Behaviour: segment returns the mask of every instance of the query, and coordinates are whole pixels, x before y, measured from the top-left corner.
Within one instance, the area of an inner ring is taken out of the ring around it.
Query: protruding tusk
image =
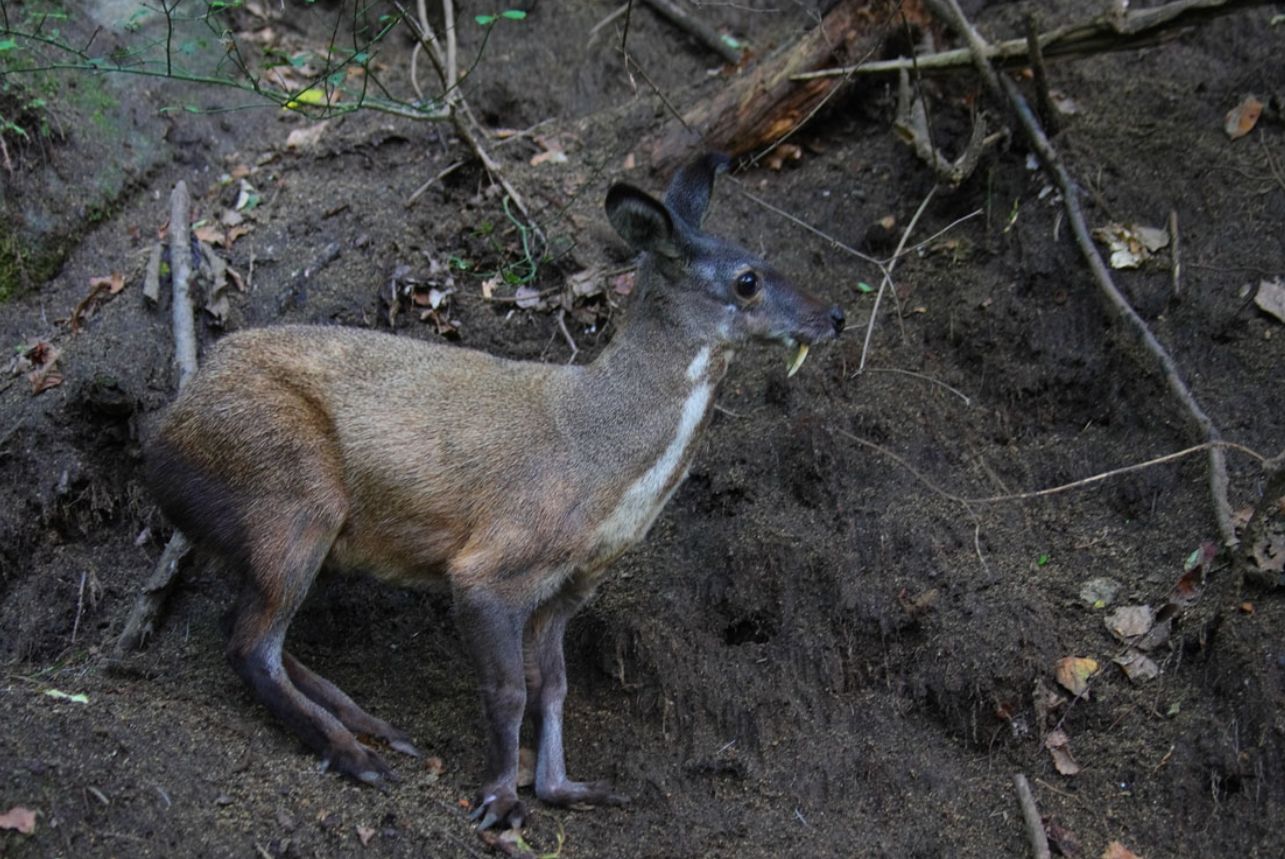
[[[803,343],[799,343],[789,361],[787,378],[792,376],[796,373],[803,363],[809,351],[809,344]]]

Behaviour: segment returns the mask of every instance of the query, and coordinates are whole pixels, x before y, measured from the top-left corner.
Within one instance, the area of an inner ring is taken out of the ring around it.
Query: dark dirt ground
[[[989,153],[972,179],[934,195],[913,233],[913,245],[977,209],[982,212],[905,258],[896,272],[902,318],[885,302],[873,334],[869,372],[857,375],[877,270],[720,184],[708,226],[762,252],[821,296],[847,306],[851,329],[787,382],[779,347],[742,351],[687,484],[570,630],[566,737],[572,776],[613,779],[635,802],[621,809],[561,812],[531,801],[530,843],[569,856],[1030,856],[1011,776],[1026,773],[1045,814],[1094,858],[1117,840],[1142,857],[1285,856],[1285,603],[1279,590],[1236,586],[1226,562],[1154,657],[1162,673],[1135,685],[1110,660],[1122,649],[1078,592],[1096,576],[1121,583],[1117,604],[1163,604],[1189,553],[1217,536],[1200,455],[1040,500],[960,507],[932,488],[971,498],[1049,487],[1184,448],[1199,440],[1150,359],[1106,308],[1018,134]],[[140,482],[141,442],[176,388],[167,300],[151,309],[141,294],[142,264],[180,177],[193,187],[195,218],[215,218],[233,201],[218,176],[244,163],[264,200],[226,256],[251,285],[231,295],[226,330],[287,320],[387,327],[386,288],[399,265],[427,279],[431,260],[466,259],[487,274],[516,255],[518,238],[473,160],[405,208],[409,194],[466,153],[448,127],[363,112],[332,123],[313,151],[285,151],[287,132],[307,124],[294,114],[268,110],[165,119],[175,157],[133,180],[106,219],[87,225],[57,277],[0,308],[0,340],[7,349],[41,338],[58,346],[64,383],[34,397],[21,377],[0,392],[0,806],[38,809],[36,834],[0,833],[3,856],[475,856],[489,853],[464,819],[483,767],[479,709],[445,595],[393,589],[358,577],[323,582],[290,631],[295,651],[373,712],[406,729],[443,770],[395,755],[402,781],[385,794],[333,776],[257,705],[223,660],[219,619],[232,595],[231,577],[199,558],[189,565],[155,642],[113,671],[109,651],[169,532]],[[1118,278],[1226,437],[1270,456],[1285,447],[1285,327],[1256,308],[1245,288],[1285,273],[1285,74],[1278,6],[1221,18],[1160,47],[1057,64],[1051,82],[1080,105],[1055,142],[1086,189],[1088,218],[1156,224],[1178,212],[1185,277],[1175,293],[1168,251]],[[544,3],[521,25],[500,27],[464,90],[488,126],[539,129],[566,148],[568,163],[527,166],[538,147],[524,139],[496,149],[551,236],[576,239],[574,251],[541,268],[537,288],[555,288],[580,267],[627,262],[600,211],[607,184],[623,178],[659,192],[668,177],[622,166],[634,140],[666,119],[660,100],[621,71],[617,24],[593,42],[587,34],[615,2]],[[924,166],[891,133],[894,87],[873,80],[852,85],[798,137],[804,158],[776,172],[758,166],[736,176],[745,188],[844,242],[885,257],[933,184]],[[450,310],[460,344],[512,357],[560,362],[572,357],[554,314],[484,302],[480,276],[457,272]],[[673,103],[690,105],[721,85],[700,46],[638,7],[628,37],[640,65]],[[702,15],[759,45],[781,43],[810,25],[815,9],[806,3],[704,5]],[[937,127],[949,148],[965,139],[974,81],[960,75],[928,82]],[[1095,657],[1104,667],[1087,696],[1043,714],[1036,700],[1065,656]],[[1087,4],[971,3],[988,37],[1016,35],[1028,9],[1054,23],[1087,14]],[[69,176],[95,168],[76,132],[4,180],[7,194],[38,194],[36,162]],[[73,335],[64,322],[92,277],[121,270],[129,284]],[[335,6],[286,6],[273,25],[302,44],[320,45]],[[568,319],[585,362],[611,337],[616,313],[595,298],[598,320]],[[1234,143],[1222,131],[1224,113],[1251,91],[1268,106],[1255,131]],[[1253,459],[1231,455],[1232,506],[1255,504],[1263,482]],[[1059,721],[1082,772],[1060,776],[1042,740]],[[405,93],[408,41],[398,40],[381,57]],[[436,330],[404,306],[397,332],[431,340]],[[154,107],[175,99],[151,84],[135,96]],[[333,262],[301,275],[334,242],[342,251]],[[43,695],[48,689],[87,695],[88,704]],[[202,344],[220,334],[203,315]],[[465,54],[478,34],[460,24]]]

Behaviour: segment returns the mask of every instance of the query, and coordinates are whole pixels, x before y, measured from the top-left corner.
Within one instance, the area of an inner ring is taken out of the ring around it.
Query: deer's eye
[[[758,275],[753,270],[742,273],[737,279],[734,287],[737,297],[743,300],[748,300],[754,297],[759,291],[760,287]]]

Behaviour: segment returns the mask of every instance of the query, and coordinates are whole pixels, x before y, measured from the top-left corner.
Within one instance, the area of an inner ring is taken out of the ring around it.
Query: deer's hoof
[[[489,794],[482,799],[477,808],[470,816],[470,820],[478,820],[477,830],[486,830],[498,824],[505,829],[521,828],[526,816],[525,807],[515,794],[509,793],[504,795]]]

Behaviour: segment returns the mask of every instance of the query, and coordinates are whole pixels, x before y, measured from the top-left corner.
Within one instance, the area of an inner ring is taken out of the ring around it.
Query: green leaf
[[[77,703],[86,704],[90,703],[88,698],[84,693],[69,694],[56,689],[45,689],[44,694],[51,697],[68,700]]]
[[[857,289],[861,292],[867,294],[871,293],[875,291],[873,287],[867,283],[863,282],[858,282]]]
[[[370,58],[370,54],[367,52],[360,52],[353,56],[350,61],[355,64],[362,65],[366,63]]]
[[[8,38],[0,41],[0,52],[6,52],[14,49],[18,47],[16,40],[12,38]]]
[[[1038,565],[1042,566],[1047,564],[1050,556],[1046,553],[1041,555],[1037,561]]]
[[[478,24],[484,26],[491,25],[496,20],[495,16],[489,15],[478,15],[475,19]]]
[[[501,13],[501,17],[507,18],[513,20],[524,20],[527,12],[518,10],[508,10]]]

